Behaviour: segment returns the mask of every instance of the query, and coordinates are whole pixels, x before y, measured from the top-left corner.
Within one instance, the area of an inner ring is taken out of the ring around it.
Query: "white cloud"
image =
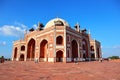
[[[7,42],[3,41],[3,45],[6,45],[6,43]]]
[[[17,26],[11,25],[4,25],[1,27],[0,28],[0,33],[1,35],[10,36],[14,36],[19,37],[23,35],[25,30],[26,30],[27,26],[23,25],[25,24],[22,24],[18,23],[20,24],[16,23],[19,24]]]
[[[16,27],[17,26],[21,26],[19,27],[26,29],[27,27],[27,26],[18,22],[15,22]]]
[[[37,29],[37,24],[34,24],[33,27],[35,29]]]
[[[113,46],[113,48],[118,49],[116,48],[120,48],[120,45],[115,45],[117,46]]]
[[[2,46],[6,45],[6,41],[0,41],[0,46]]]

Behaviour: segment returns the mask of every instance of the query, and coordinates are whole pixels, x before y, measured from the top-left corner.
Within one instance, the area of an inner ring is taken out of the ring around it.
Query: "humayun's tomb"
[[[69,24],[64,20],[60,18],[55,18],[51,20],[44,26],[42,23],[38,23],[38,27],[35,31],[33,28],[28,31],[30,32],[26,32],[24,36],[24,39],[16,41],[14,41],[13,45],[12,56],[12,60],[15,61],[32,61],[36,59],[40,62],[72,62],[76,60],[78,61],[91,60],[97,60],[102,57],[101,49],[101,45],[99,41],[91,39],[90,34],[91,33],[87,33],[86,29],[81,30],[80,27],[80,26],[81,25],[77,24],[73,27],[75,28],[71,28]]]

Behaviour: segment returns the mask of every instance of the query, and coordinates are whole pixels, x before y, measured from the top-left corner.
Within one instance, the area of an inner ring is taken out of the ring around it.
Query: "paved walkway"
[[[18,61],[20,62],[12,61],[7,61],[9,62],[1,63],[0,64],[0,80],[120,80],[120,62],[110,62],[104,61],[101,63],[94,61],[96,62],[79,62],[78,64],[72,63],[45,63],[43,62],[35,63],[31,61],[27,62]]]

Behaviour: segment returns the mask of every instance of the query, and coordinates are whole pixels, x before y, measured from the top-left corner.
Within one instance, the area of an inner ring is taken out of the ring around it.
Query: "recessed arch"
[[[57,36],[56,40],[56,44],[60,45],[63,44],[63,37],[61,36]]]
[[[40,46],[40,58],[46,58],[48,46],[48,41],[44,39],[44,40],[41,41]]]
[[[90,46],[90,50],[93,51],[94,51],[94,46]]]
[[[71,50],[72,54],[72,61],[74,61],[74,58],[78,58],[78,45],[76,40],[72,40],[71,44],[72,50],[71,48],[72,52]]]
[[[98,58],[100,58],[100,54],[99,49],[98,47],[97,50]]]
[[[56,62],[63,62],[63,51],[60,50],[56,52]]]
[[[20,57],[20,61],[24,61],[24,54],[21,54]]]
[[[28,42],[27,49],[27,59],[34,60],[35,54],[35,40],[33,38]]]
[[[91,58],[95,58],[95,56],[93,52],[91,55]]]
[[[18,58],[17,57],[17,51],[18,51],[17,47],[15,47],[14,52],[14,59]]]
[[[88,58],[88,45],[86,40],[84,38],[82,41],[83,54],[83,58]]]

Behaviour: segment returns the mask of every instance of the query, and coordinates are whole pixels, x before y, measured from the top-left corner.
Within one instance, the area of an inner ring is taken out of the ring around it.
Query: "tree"
[[[107,58],[114,59],[119,59],[119,56],[112,56],[110,57]]]
[[[3,63],[4,61],[4,56],[1,56],[0,59],[0,63]]]

